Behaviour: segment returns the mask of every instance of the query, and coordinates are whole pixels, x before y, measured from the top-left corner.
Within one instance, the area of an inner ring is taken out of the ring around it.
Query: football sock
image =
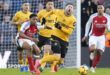
[[[42,66],[40,67],[44,68],[46,66],[46,62],[40,65]],[[49,53],[44,53],[43,59],[44,58],[45,60],[45,57],[49,55]]]
[[[49,55],[47,56],[46,56],[40,60],[41,65],[42,64],[46,62],[48,62],[59,61],[60,59],[60,57],[55,55]]]
[[[31,56],[28,56],[28,60],[29,66],[30,71],[35,71],[34,64],[33,60]]]
[[[101,57],[101,56],[102,55],[96,55],[93,60],[92,67],[94,67],[94,69],[99,62]]]

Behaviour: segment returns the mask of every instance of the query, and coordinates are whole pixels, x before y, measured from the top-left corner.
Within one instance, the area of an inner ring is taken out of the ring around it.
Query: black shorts
[[[50,38],[39,35],[38,38],[39,39],[38,46],[39,47],[41,48],[43,45],[51,45],[51,43]]]
[[[61,48],[59,49],[52,48],[54,49],[51,50],[55,53],[61,53],[61,57],[64,58],[65,58],[65,56],[67,52],[69,43],[65,41],[64,41],[61,39],[57,37],[52,35],[53,42],[54,41],[55,41],[60,44],[57,44],[60,46],[57,48]]]

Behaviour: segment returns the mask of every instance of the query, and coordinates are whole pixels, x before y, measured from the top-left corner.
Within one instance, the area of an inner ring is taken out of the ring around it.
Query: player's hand
[[[88,38],[84,36],[82,39],[82,43],[83,42]]]
[[[40,41],[36,38],[33,38],[33,41],[37,43],[38,42]]]
[[[44,25],[46,22],[46,20],[43,16],[41,25]]]
[[[50,26],[45,25],[44,28],[45,29],[54,29]]]
[[[55,23],[55,27],[59,29],[61,29],[62,28],[60,24],[59,23]]]

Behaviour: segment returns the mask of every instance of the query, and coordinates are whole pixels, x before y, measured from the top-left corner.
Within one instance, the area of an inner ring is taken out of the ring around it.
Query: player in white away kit
[[[90,61],[91,59],[90,63],[91,61],[90,65],[91,69],[89,69],[93,72],[95,72],[96,65],[97,65],[100,60],[101,56],[105,49],[105,33],[106,29],[110,30],[110,22],[109,15],[105,14],[104,11],[104,6],[102,5],[98,5],[97,7],[97,11],[99,12],[96,13],[91,15],[86,25],[85,31],[85,35],[82,40],[83,41],[87,39],[88,35],[89,32],[89,35],[89,42],[90,56]],[[90,29],[91,26],[91,29],[90,34],[89,31]]]
[[[40,73],[38,71],[40,70],[36,70],[34,67],[34,63],[32,57],[32,51],[30,50],[35,50],[38,55],[40,52],[40,50],[36,44],[36,42],[37,42],[39,41],[35,38],[32,37],[39,32],[38,31],[38,30],[36,22],[37,24],[37,15],[35,14],[31,14],[30,16],[30,20],[26,22],[23,23],[20,29],[20,31],[17,35],[16,40],[17,46],[18,46],[24,49],[24,50],[28,50],[25,52],[27,52],[27,56],[29,65],[29,70],[30,68],[31,73],[35,73],[37,75]]]

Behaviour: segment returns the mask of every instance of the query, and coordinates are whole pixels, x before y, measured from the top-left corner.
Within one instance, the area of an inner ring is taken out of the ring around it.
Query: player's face
[[[68,5],[65,7],[65,11],[68,15],[72,15],[73,13],[73,5]]]
[[[46,9],[49,10],[49,11],[54,9],[54,3],[52,2],[48,2],[46,5]]]
[[[28,11],[30,10],[30,6],[29,3],[24,3],[22,7],[23,10]]]
[[[98,5],[97,10],[99,14],[103,14],[104,12],[104,6],[102,5]]]
[[[32,24],[35,24],[37,21],[37,17],[32,17],[30,20]]]

